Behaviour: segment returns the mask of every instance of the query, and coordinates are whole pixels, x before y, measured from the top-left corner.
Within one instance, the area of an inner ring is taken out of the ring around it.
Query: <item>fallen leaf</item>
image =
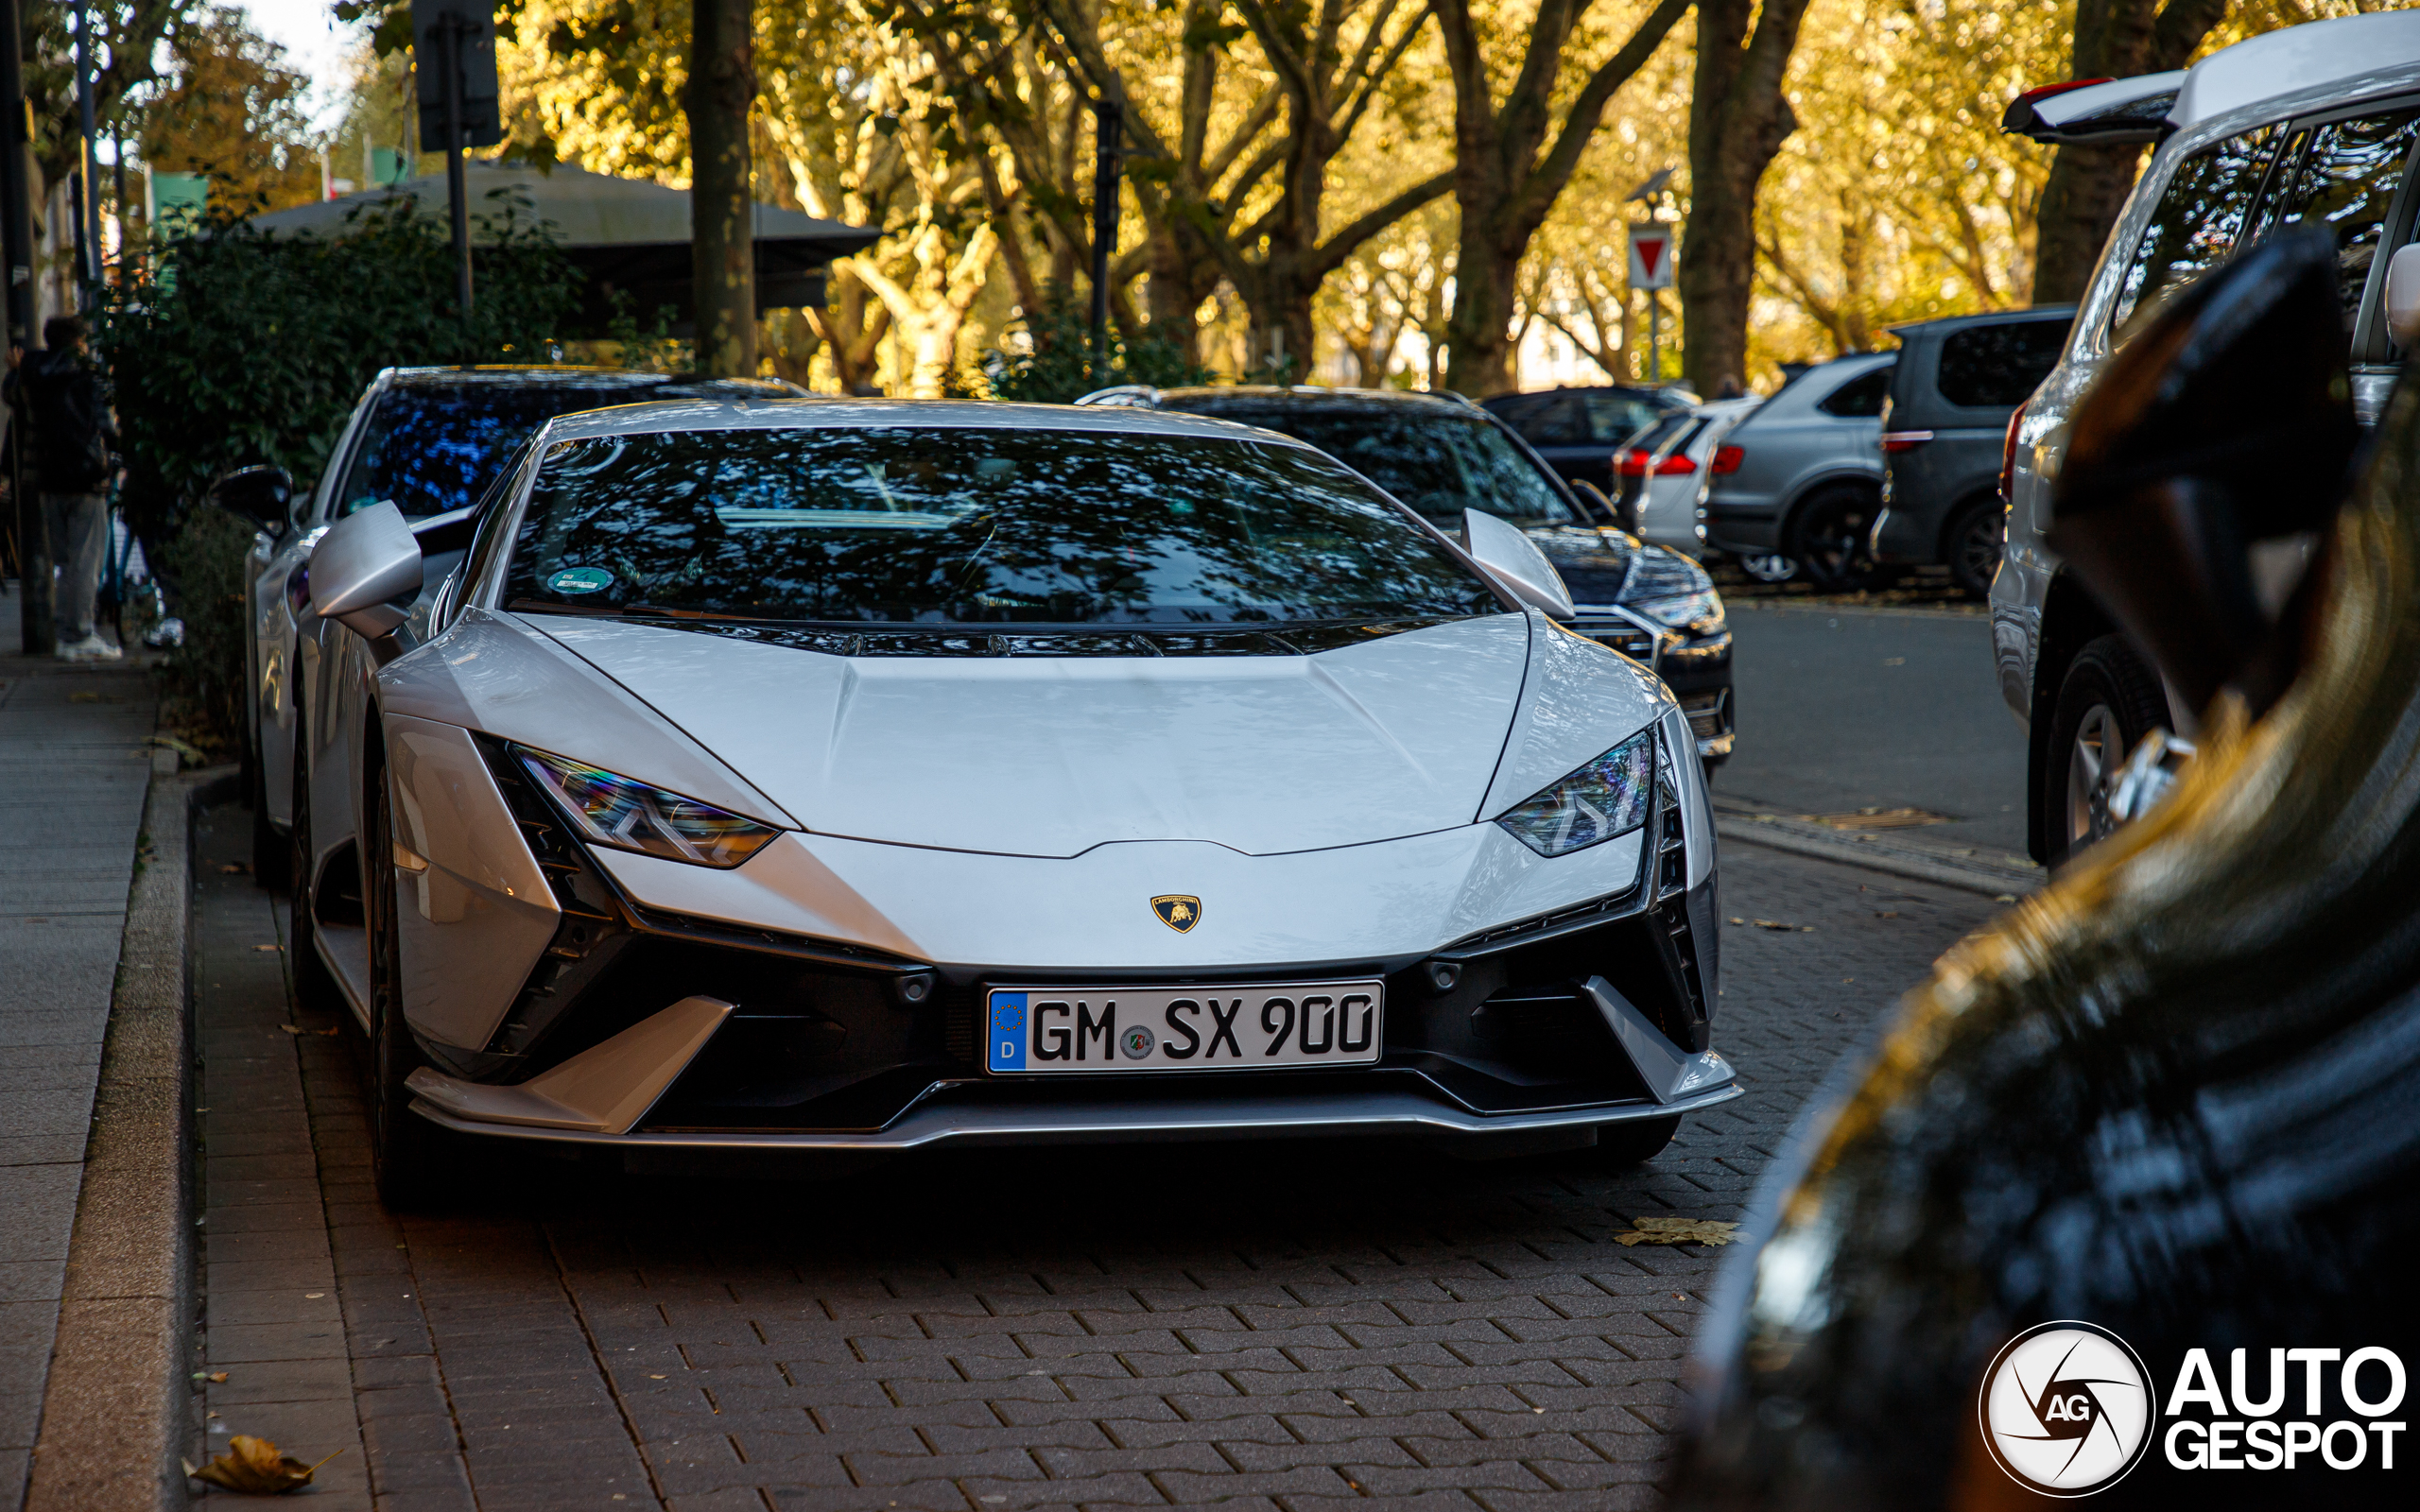
[[[1783,922],[1761,919],[1752,920],[1755,927],[1777,932],[1797,932],[1803,928],[1811,930],[1811,926],[1797,926]]]
[[[193,1372],[192,1379],[216,1383],[224,1383],[229,1378],[228,1373],[224,1371],[215,1372]]]
[[[273,943],[268,944],[258,944],[252,948],[257,952],[276,952],[281,950],[283,946]]]
[[[187,742],[171,735],[154,735],[147,739],[147,744],[174,751],[185,762],[197,766],[206,765],[209,759],[203,751]]]
[[[290,1035],[298,1037],[309,1032],[301,1026],[289,1023],[279,1025],[280,1029]]]
[[[219,869],[222,874],[239,874],[249,872],[251,868],[248,865],[240,863],[229,863],[221,866]]]
[[[1737,1223],[1672,1217],[1645,1217],[1634,1219],[1634,1230],[1615,1235],[1616,1242],[1630,1247],[1642,1243],[1671,1245],[1695,1243],[1717,1246],[1737,1241]]]
[[[1734,925],[1741,925],[1747,921],[1742,918],[1737,917],[1730,917],[1728,922]]]
[[[316,1469],[337,1456],[333,1454],[311,1466],[281,1453],[273,1443],[257,1437],[240,1435],[231,1438],[229,1451],[197,1470],[187,1462],[186,1474],[212,1486],[247,1494],[286,1494],[310,1484]]]
[[[1874,917],[1881,919],[1895,919],[1901,916],[1895,911],[1883,911],[1876,913]]]

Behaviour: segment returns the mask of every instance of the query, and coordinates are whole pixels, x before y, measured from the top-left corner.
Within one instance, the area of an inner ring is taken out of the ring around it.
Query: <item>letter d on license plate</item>
[[[993,988],[988,992],[986,1066],[994,1074],[1109,1073],[1213,1071],[1369,1064],[1378,1060],[1382,1046],[1383,985],[1373,980],[1234,985],[1201,988],[1028,987]]]

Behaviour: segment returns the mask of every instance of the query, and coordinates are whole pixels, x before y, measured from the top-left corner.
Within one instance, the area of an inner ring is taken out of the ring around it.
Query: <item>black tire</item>
[[[369,1040],[366,1071],[373,1176],[380,1199],[390,1211],[406,1211],[427,1207],[441,1196],[446,1186],[445,1133],[409,1109],[414,1096],[406,1080],[425,1062],[405,1023],[401,1009],[398,901],[392,864],[372,864],[364,868],[363,895],[370,968]],[[394,855],[387,781],[381,772],[373,777],[365,840],[365,853],[382,859]]]
[[[307,763],[303,743],[299,734],[293,767],[293,818],[287,838],[289,978],[297,1015],[315,1013],[349,1016],[350,1010],[341,990],[317,952],[313,898],[312,851]]]
[[[1973,502],[1956,513],[1944,538],[1944,556],[1954,585],[1969,595],[1979,598],[1987,596],[2001,558],[2005,541],[2005,507],[1996,496]]]
[[[2056,866],[2118,827],[2106,807],[2111,786],[2127,755],[2152,730],[2168,726],[2170,714],[2159,678],[2118,634],[2108,634],[2084,644],[2064,673],[2053,716],[2044,779],[2042,824],[2049,864]]]
[[[1639,1165],[1656,1157],[1670,1143],[1682,1122],[1681,1114],[1666,1118],[1633,1121],[1599,1126],[1596,1162],[1606,1167],[1625,1169]]]
[[[1880,507],[1877,495],[1870,490],[1849,485],[1838,485],[1819,490],[1794,510],[1784,536],[1783,553],[1796,561],[1805,579],[1820,592],[1850,592],[1875,586],[1883,576],[1873,560],[1870,535]]]

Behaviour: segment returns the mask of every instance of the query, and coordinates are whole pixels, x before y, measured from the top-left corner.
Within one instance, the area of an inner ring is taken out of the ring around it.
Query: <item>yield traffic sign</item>
[[[1661,223],[1630,226],[1629,261],[1629,284],[1634,291],[1668,288],[1673,285],[1672,266],[1673,227]]]

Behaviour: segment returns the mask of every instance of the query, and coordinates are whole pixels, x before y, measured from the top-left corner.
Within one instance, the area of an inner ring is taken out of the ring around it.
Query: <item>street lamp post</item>
[[[79,0],[77,10],[77,89],[79,128],[79,170],[81,199],[78,234],[88,252],[78,273],[89,289],[96,289],[101,281],[102,257],[98,190],[95,180],[96,126],[94,83],[95,65],[91,37],[93,19],[89,5]]]
[[[1091,263],[1090,335],[1095,380],[1099,380],[1109,367],[1108,325],[1110,264],[1118,232],[1120,205],[1119,187],[1119,159],[1122,146],[1122,106],[1116,101],[1104,99],[1096,103],[1097,139],[1093,244]]]

